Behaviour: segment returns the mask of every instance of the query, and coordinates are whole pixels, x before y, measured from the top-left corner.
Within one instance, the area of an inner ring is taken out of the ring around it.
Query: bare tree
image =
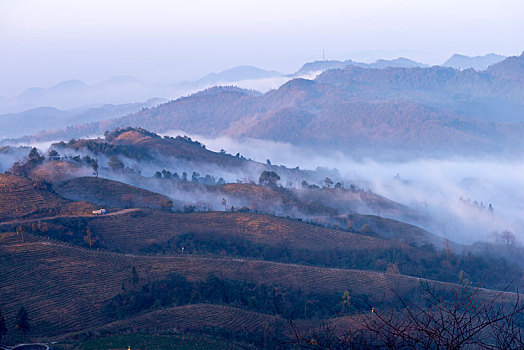
[[[21,242],[24,243],[25,241],[25,231],[23,227],[22,226],[18,226],[16,229],[16,231],[17,235],[21,237]]]
[[[508,230],[505,230],[501,232],[501,238],[504,243],[507,247],[510,247],[514,245],[515,243],[516,238],[514,233]]]
[[[86,236],[84,236],[84,241],[88,244],[91,249],[92,247],[99,239],[98,237],[93,235],[89,227],[88,227],[86,231]]]
[[[397,294],[401,306],[400,310],[390,309],[383,311],[374,307],[372,313],[363,313],[353,319],[353,329],[340,332],[327,322],[315,332],[302,336],[295,326],[295,343],[307,349],[366,349],[370,348],[387,349],[524,349],[524,306],[518,293],[499,292],[469,287],[466,283],[451,287],[447,286],[431,287],[427,285],[423,286],[423,298],[417,302],[409,302]]]

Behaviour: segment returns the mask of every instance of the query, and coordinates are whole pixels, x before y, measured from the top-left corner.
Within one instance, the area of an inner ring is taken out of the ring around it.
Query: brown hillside
[[[266,327],[273,329],[280,329],[289,327],[286,321],[279,317],[248,311],[238,308],[224,305],[202,304],[195,304],[163,309],[150,312],[128,319],[111,323],[103,326],[95,331],[105,333],[117,334],[125,330],[126,332],[131,331],[135,333],[146,333],[152,330],[156,332],[162,332],[176,329],[183,332],[187,331],[202,330],[208,328],[218,328],[239,331],[256,332],[262,330]]]
[[[116,137],[113,141],[114,143],[129,144],[133,144],[148,139],[152,138],[151,137],[140,132],[136,131],[128,131],[122,133]]]
[[[210,212],[179,214],[160,211],[144,210],[117,216],[102,216],[89,218],[88,224],[94,234],[100,236],[102,243],[109,248],[116,249],[126,252],[137,252],[144,250],[153,245],[165,245],[168,241],[185,233],[205,234],[209,239],[232,238],[242,238],[257,243],[281,248],[319,250],[333,249],[337,248],[347,250],[372,249],[382,249],[394,246],[393,242],[371,237],[307,224],[293,220],[259,214],[220,212]]]
[[[60,160],[62,161],[47,161],[31,171],[30,177],[38,181],[41,180],[46,181],[52,183],[56,183],[64,181],[71,178],[90,174],[92,171],[92,169],[85,167],[80,166],[79,164],[74,162]]]
[[[328,206],[337,210],[340,214],[361,213],[370,213],[374,214],[379,213],[386,215],[397,216],[416,216],[412,209],[372,192],[361,190],[340,189],[332,188],[324,188],[320,189],[304,189],[294,190],[301,201],[315,203],[319,206]]]
[[[292,190],[278,187],[262,186],[251,184],[232,183],[223,185],[217,188],[210,188],[211,191],[217,191],[221,194],[226,196],[234,201],[230,205],[246,206],[253,210],[265,212],[277,212],[279,208],[288,212],[293,209],[304,214],[321,215],[336,215],[338,211],[327,203],[320,203],[313,198],[301,198]]]
[[[85,200],[95,203],[99,205],[125,208],[138,207],[142,207],[161,208],[165,206],[169,206],[170,199],[163,195],[119,182],[103,178],[93,177],[79,177],[64,182],[54,186],[55,191],[65,198],[73,200]]]
[[[121,292],[122,283],[131,284],[131,270],[134,265],[142,279],[161,279],[170,273],[178,273],[191,280],[202,280],[211,272],[224,278],[259,282],[266,284],[277,284],[301,290],[305,293],[339,293],[347,289],[359,294],[366,294],[379,299],[395,285],[401,292],[417,287],[420,279],[411,277],[364,271],[322,268],[251,260],[201,257],[188,255],[180,256],[139,256],[84,249],[52,241],[44,241],[32,236],[27,237],[26,243],[20,243],[15,234],[2,234],[0,238],[0,298],[7,320],[13,319],[16,312],[22,305],[27,309],[32,321],[32,334],[49,336],[91,328],[106,323],[101,310],[104,301]]]
[[[25,243],[20,243],[15,234],[1,234],[0,239],[0,298],[6,319],[11,321],[22,304],[28,310],[32,326],[31,334],[35,336],[50,336],[90,329],[108,323],[101,311],[104,301],[121,292],[122,282],[131,285],[131,269],[135,266],[142,281],[162,279],[170,273],[180,274],[191,280],[204,280],[210,272],[225,279],[242,280],[267,284],[280,284],[286,287],[300,290],[306,293],[340,293],[347,289],[356,294],[367,294],[371,299],[394,298],[393,287],[401,294],[415,289],[422,280],[417,278],[366,271],[324,268],[241,259],[200,257],[191,255],[167,256],[145,256],[112,253],[86,249],[45,240],[29,235]],[[232,328],[243,322],[249,323],[255,316],[251,313],[238,313],[229,318]],[[216,315],[206,312],[207,321],[203,318],[200,324],[217,322]],[[181,326],[195,322],[182,317]],[[493,296],[493,292],[484,290],[486,296]],[[247,314],[247,320],[237,320]],[[225,314],[231,315],[229,308]],[[8,324],[8,328],[12,329],[12,324]]]
[[[403,222],[377,216],[369,215],[352,214],[348,216],[348,221],[353,227],[358,229],[367,224],[369,226],[369,230],[381,237],[387,239],[397,239],[419,246],[426,244],[432,244],[438,247],[444,246],[445,240],[444,238],[435,235],[419,227],[412,225]],[[457,243],[452,243],[453,247],[458,247]]]
[[[90,212],[94,207],[87,203],[73,203],[63,198],[46,188],[46,185],[38,183],[26,178],[13,175],[4,174],[0,174],[0,221],[6,221],[12,219],[34,217],[40,217],[71,214],[85,214]]]
[[[213,152],[206,149],[204,145],[185,136],[169,137],[162,137],[141,128],[127,128],[123,129],[118,129],[110,133],[106,133],[106,139],[87,139],[73,140],[66,144],[64,143],[55,144],[55,148],[66,147],[76,150],[84,149],[89,151],[96,156],[99,154],[103,154],[107,156],[114,155],[122,155],[129,158],[138,160],[158,158],[159,155],[166,157],[171,157],[191,161],[216,164],[220,166],[229,167],[239,167],[245,165],[246,160],[239,157],[235,157],[229,154]]]

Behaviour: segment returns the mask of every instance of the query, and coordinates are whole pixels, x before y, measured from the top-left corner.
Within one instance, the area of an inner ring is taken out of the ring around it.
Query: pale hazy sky
[[[117,75],[131,75],[147,82],[172,82],[196,78],[211,72],[246,64],[288,73],[296,70],[305,62],[320,59],[324,48],[328,59],[352,59],[366,61],[404,56],[430,64],[442,63],[453,53],[477,55],[493,52],[506,55],[518,55],[524,50],[524,0],[397,0],[324,0],[320,1],[294,0],[145,0],[0,0],[0,95],[14,95],[31,86],[46,87],[66,79],[79,79],[88,83],[95,83]]]

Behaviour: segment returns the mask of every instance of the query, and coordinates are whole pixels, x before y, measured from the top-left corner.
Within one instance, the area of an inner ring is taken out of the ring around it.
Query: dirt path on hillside
[[[80,215],[62,215],[47,217],[41,217],[25,219],[19,219],[11,220],[3,222],[0,222],[0,225],[8,225],[21,224],[43,220],[50,220],[60,218],[74,218],[95,217],[99,217],[114,216],[126,214],[131,212],[138,211],[140,208],[132,208],[128,209],[123,209],[115,212],[99,215],[92,214]]]

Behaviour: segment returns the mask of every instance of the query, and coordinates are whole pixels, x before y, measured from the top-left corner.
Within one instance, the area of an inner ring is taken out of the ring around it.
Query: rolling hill
[[[160,246],[167,250],[170,243],[174,244],[177,238],[185,234],[190,234],[201,236],[203,240],[217,241],[231,239],[237,239],[276,248],[297,249],[307,249],[313,251],[322,251],[339,249],[344,250],[373,250],[390,248],[395,245],[392,241],[311,225],[293,220],[258,214],[222,212],[187,213],[181,214],[159,211],[139,210],[122,215],[107,217],[90,217],[86,223],[94,233],[100,236],[101,243],[111,249],[116,249],[123,252],[136,253]],[[186,251],[190,253],[190,247],[186,247]],[[177,253],[174,245],[171,250]]]
[[[75,247],[54,241],[44,240],[31,236],[22,244],[14,234],[1,234],[0,239],[0,275],[3,281],[11,281],[0,286],[0,297],[3,302],[3,309],[7,319],[11,319],[22,304],[30,312],[33,336],[39,336],[48,339],[62,334],[85,331],[109,323],[102,311],[104,302],[121,291],[122,283],[131,283],[131,269],[133,265],[144,280],[156,280],[175,272],[191,280],[203,280],[211,272],[228,279],[251,281],[268,284],[276,284],[310,293],[342,293],[345,289],[357,294],[365,294],[378,301],[387,296],[394,297],[390,290],[392,285],[399,291],[409,291],[418,286],[421,280],[417,278],[366,271],[334,269],[242,259],[202,257],[189,255],[169,256],[146,256],[112,253]],[[231,329],[237,326],[239,321],[249,324],[255,315],[229,309],[230,318],[225,320],[207,312],[210,318],[199,320],[200,324],[209,323]],[[172,319],[172,327],[188,325],[187,318]],[[493,293],[485,290],[487,296]],[[245,316],[246,320],[238,321]]]
[[[172,200],[165,196],[156,193],[115,181],[96,177],[78,177],[53,186],[54,190],[63,197],[75,201],[86,201],[100,205],[107,206],[125,208],[143,207],[158,208],[171,208],[172,204]]]
[[[5,174],[0,174],[0,222],[16,219],[45,217],[59,215],[84,214],[90,213],[94,209],[94,205],[84,202],[72,202],[65,199],[56,194],[44,184],[35,182],[23,177]]]

